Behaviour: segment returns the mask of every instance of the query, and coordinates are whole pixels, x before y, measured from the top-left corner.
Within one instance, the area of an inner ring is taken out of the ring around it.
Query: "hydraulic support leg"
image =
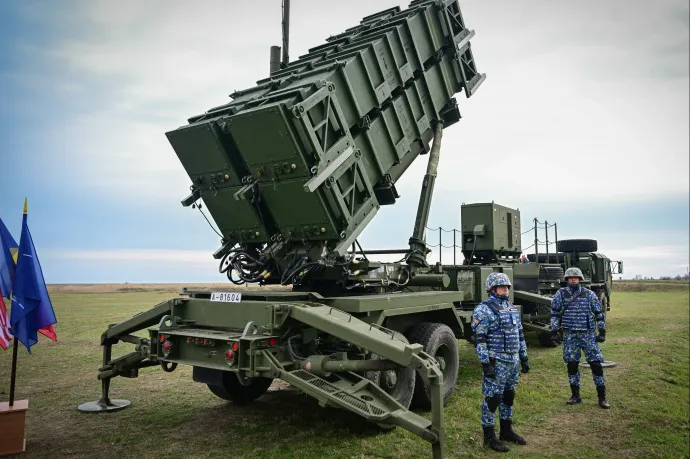
[[[129,334],[135,331],[140,330],[155,324],[162,317],[174,306],[178,304],[179,299],[161,303],[150,310],[135,316],[119,324],[110,326],[101,336],[101,344],[103,348],[103,361],[102,366],[99,370],[98,378],[101,382],[101,400],[83,403],[76,408],[82,412],[96,412],[117,411],[130,406],[130,401],[119,399],[110,399],[109,394],[110,380],[116,376],[137,377],[139,368],[156,365],[156,362],[148,360],[148,351],[149,343],[147,339],[137,337]],[[136,351],[116,359],[112,361],[112,346],[121,341],[136,345]]]
[[[78,406],[78,410],[84,412],[93,412],[116,411],[126,408],[130,405],[130,401],[121,399],[117,399],[111,400],[109,397],[110,376],[101,380],[102,394],[99,401],[86,402]],[[108,343],[103,345],[103,366],[105,367],[110,363],[112,354],[112,344]]]

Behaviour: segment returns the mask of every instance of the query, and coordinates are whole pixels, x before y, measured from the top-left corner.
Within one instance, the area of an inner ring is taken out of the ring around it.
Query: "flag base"
[[[13,406],[9,406],[9,402],[0,402],[0,456],[25,452],[26,441],[25,436],[25,429],[26,413],[28,409],[29,400],[15,400]]]
[[[99,412],[116,411],[124,409],[130,406],[131,402],[127,400],[119,399],[109,399],[107,403],[102,400],[91,402],[87,402],[79,405],[77,409],[82,412]]]

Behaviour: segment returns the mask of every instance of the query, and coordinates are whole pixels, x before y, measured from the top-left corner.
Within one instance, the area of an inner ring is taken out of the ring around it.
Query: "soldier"
[[[579,283],[584,279],[581,270],[575,267],[566,269],[565,277],[569,285],[560,289],[552,299],[552,311],[551,315],[552,339],[557,346],[560,342],[559,330],[563,330],[563,359],[567,365],[568,377],[572,395],[566,404],[571,405],[581,403],[580,392],[580,375],[578,367],[582,350],[585,355],[586,360],[590,365],[599,400],[599,406],[607,410],[610,406],[606,398],[605,379],[602,366],[604,358],[598,343],[605,341],[605,322],[601,304],[594,292],[584,287]],[[595,330],[597,320],[599,333],[595,337]]]
[[[478,305],[473,312],[472,326],[476,340],[476,350],[483,369],[482,389],[484,397],[481,407],[481,421],[484,432],[484,445],[501,452],[507,452],[510,448],[500,440],[513,442],[525,446],[526,441],[512,430],[512,419],[515,390],[519,380],[520,362],[523,373],[527,373],[529,369],[526,343],[523,333],[523,328],[519,312],[508,300],[511,282],[505,273],[491,272],[486,281],[486,288],[489,298]],[[496,438],[494,427],[496,408],[499,408],[500,426],[500,439]]]

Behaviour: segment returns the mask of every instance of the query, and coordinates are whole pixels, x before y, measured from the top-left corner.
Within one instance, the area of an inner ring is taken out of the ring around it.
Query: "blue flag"
[[[13,335],[30,351],[30,347],[38,342],[38,332],[42,329],[50,327],[57,322],[44,280],[41,268],[27,223],[27,203],[25,199],[21,234],[12,297],[12,307],[10,321]]]
[[[18,246],[16,242],[1,219],[0,220],[0,295],[9,298],[12,292],[15,273],[15,259],[12,252],[16,252]]]

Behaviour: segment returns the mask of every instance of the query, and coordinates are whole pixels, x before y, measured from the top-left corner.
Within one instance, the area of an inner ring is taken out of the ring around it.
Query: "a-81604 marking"
[[[241,301],[241,293],[235,292],[212,292],[210,300],[218,302],[232,302],[237,303]]]

